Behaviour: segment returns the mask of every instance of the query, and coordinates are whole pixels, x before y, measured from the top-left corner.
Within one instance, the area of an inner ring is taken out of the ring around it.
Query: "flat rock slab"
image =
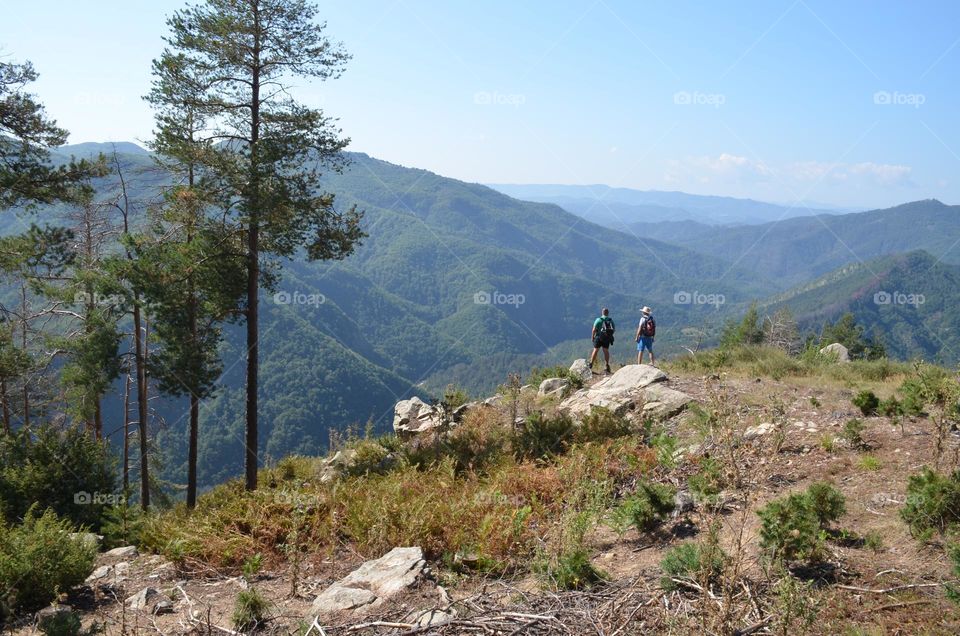
[[[643,413],[658,419],[667,419],[680,412],[693,400],[690,396],[682,392],[655,383],[643,389],[643,396],[644,400]]]
[[[560,409],[575,419],[581,419],[590,413],[594,406],[606,408],[620,416],[635,408],[638,403],[647,401],[644,388],[667,379],[667,375],[658,368],[647,365],[629,365],[619,369],[612,375],[598,382],[591,387],[576,392],[560,404]]]
[[[317,596],[311,608],[311,616],[326,615],[343,611],[354,611],[371,609],[413,585],[417,580],[425,565],[422,550],[418,547],[398,547],[376,560],[368,561],[339,581],[330,586]]]

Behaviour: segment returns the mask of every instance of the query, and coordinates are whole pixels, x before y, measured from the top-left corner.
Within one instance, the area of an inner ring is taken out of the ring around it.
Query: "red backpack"
[[[656,324],[654,318],[651,316],[646,316],[642,319],[641,330],[641,336],[646,337],[655,337],[656,329]]]

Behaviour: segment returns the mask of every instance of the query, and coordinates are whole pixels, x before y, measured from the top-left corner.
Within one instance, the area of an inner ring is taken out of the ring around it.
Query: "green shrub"
[[[109,507],[104,510],[100,526],[100,532],[104,537],[103,544],[108,547],[116,547],[130,545],[138,545],[140,541],[140,533],[143,526],[144,516],[140,507],[129,503],[129,497],[125,496],[119,505]]]
[[[593,407],[589,415],[584,418],[581,424],[576,430],[575,439],[579,442],[601,441],[625,436],[631,434],[632,429],[628,420],[603,407]]]
[[[846,422],[840,435],[853,449],[863,449],[866,445],[862,436],[865,427],[863,421],[854,417]]]
[[[705,458],[699,461],[700,471],[689,478],[688,483],[691,491],[696,495],[698,499],[711,505],[716,503],[717,497],[724,487],[725,483],[721,468],[721,464],[716,460],[712,458]]]
[[[872,471],[878,471],[882,466],[882,461],[875,456],[871,455],[865,455],[860,458],[859,466],[865,470]]]
[[[901,516],[910,527],[911,532],[915,535],[934,530],[943,531],[960,521],[960,471],[955,471],[949,476],[940,474],[928,468],[924,468],[922,472],[908,478],[906,503],[900,512]]]
[[[878,409],[879,413],[887,417],[894,418],[904,415],[904,406],[899,402],[895,396],[892,396],[887,399],[880,402]]]
[[[713,583],[720,577],[727,561],[727,557],[719,546],[714,544],[703,545],[696,543],[685,543],[668,550],[661,562],[661,568],[666,576],[661,581],[661,586],[668,590],[677,589],[677,584],[671,579],[678,578],[684,578],[699,582]]]
[[[852,401],[854,405],[858,407],[864,416],[870,416],[877,415],[880,404],[879,398],[870,390],[862,390],[856,395]]]
[[[256,631],[266,620],[270,605],[269,601],[255,588],[252,587],[238,592],[232,617],[234,629],[242,633],[250,633]]]
[[[596,583],[606,579],[606,575],[591,563],[586,549],[582,548],[560,554],[550,566],[542,574],[549,579],[554,586],[559,589],[580,589],[587,588]]]
[[[94,623],[86,630],[82,629],[81,619],[79,613],[72,611],[58,611],[51,613],[46,613],[39,618],[37,626],[38,630],[46,636],[94,636],[104,632],[106,627],[102,624]]]
[[[58,517],[70,519],[76,524],[98,528],[105,508],[110,504],[119,502],[120,497],[116,490],[115,462],[105,443],[94,440],[83,430],[73,427],[62,430],[49,426],[40,426],[30,432],[20,431],[10,435],[0,435],[0,518],[10,522],[21,519],[32,505],[37,504],[40,510],[53,509]]]
[[[882,551],[884,547],[884,543],[882,535],[877,531],[873,530],[868,532],[864,535],[863,541],[864,547],[871,550],[875,553],[878,553]]]
[[[814,560],[820,556],[822,549],[821,527],[809,497],[801,493],[797,493],[772,501],[757,512],[761,519],[760,538],[760,545],[771,561]]]
[[[92,571],[96,552],[96,547],[70,536],[76,528],[67,520],[61,519],[50,509],[38,517],[34,508],[30,508],[21,525],[12,526],[0,521],[0,591],[0,617],[22,610],[32,611],[41,608],[55,599],[58,592],[65,592],[84,581]]]
[[[668,516],[675,508],[674,498],[676,491],[670,486],[647,482],[640,482],[634,494],[626,498],[614,512],[614,523],[621,528],[632,526],[641,532],[647,532],[652,530]]]
[[[470,401],[470,395],[464,390],[451,384],[446,387],[443,396],[440,401],[443,407],[450,413]]]
[[[825,526],[834,521],[838,520],[845,512],[845,499],[841,492],[832,485],[826,482],[816,482],[807,489],[806,495],[810,500],[813,511],[817,518],[820,525]]]
[[[519,459],[539,459],[562,454],[567,450],[574,439],[575,431],[575,423],[569,416],[562,414],[549,418],[538,412],[528,416],[521,426],[513,434],[511,445],[515,456]]]

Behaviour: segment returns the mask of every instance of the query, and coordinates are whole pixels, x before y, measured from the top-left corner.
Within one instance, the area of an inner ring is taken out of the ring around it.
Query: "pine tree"
[[[20,205],[32,206],[60,201],[72,201],[89,188],[86,179],[102,170],[102,163],[82,161],[54,167],[50,165],[48,148],[60,146],[66,143],[68,133],[47,116],[42,105],[31,95],[24,90],[27,85],[35,81],[38,76],[31,63],[18,64],[0,61],[0,210]]]
[[[304,246],[310,259],[340,259],[348,255],[362,238],[359,213],[354,209],[341,213],[334,208],[334,196],[319,190],[320,165],[339,167],[343,164],[341,151],[347,144],[330,118],[291,99],[288,90],[292,78],[338,78],[349,56],[324,35],[325,24],[314,23],[317,8],[304,0],[210,0],[177,12],[169,19],[169,48],[155,66],[155,73],[172,63],[183,81],[199,90],[191,105],[208,123],[214,152],[202,157],[203,167],[220,181],[218,206],[225,222],[237,230],[242,238],[246,286],[244,297],[247,345],[245,472],[247,489],[256,489],[258,436],[259,287],[271,287],[279,277],[278,258],[289,257]]]

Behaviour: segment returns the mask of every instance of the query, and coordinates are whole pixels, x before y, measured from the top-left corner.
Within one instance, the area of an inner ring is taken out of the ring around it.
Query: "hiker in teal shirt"
[[[594,321],[591,334],[591,338],[594,346],[589,362],[591,369],[596,360],[597,354],[602,348],[606,365],[605,369],[606,373],[611,373],[609,348],[614,342],[614,338],[615,326],[614,321],[609,317],[609,308],[603,308],[600,316]]]

